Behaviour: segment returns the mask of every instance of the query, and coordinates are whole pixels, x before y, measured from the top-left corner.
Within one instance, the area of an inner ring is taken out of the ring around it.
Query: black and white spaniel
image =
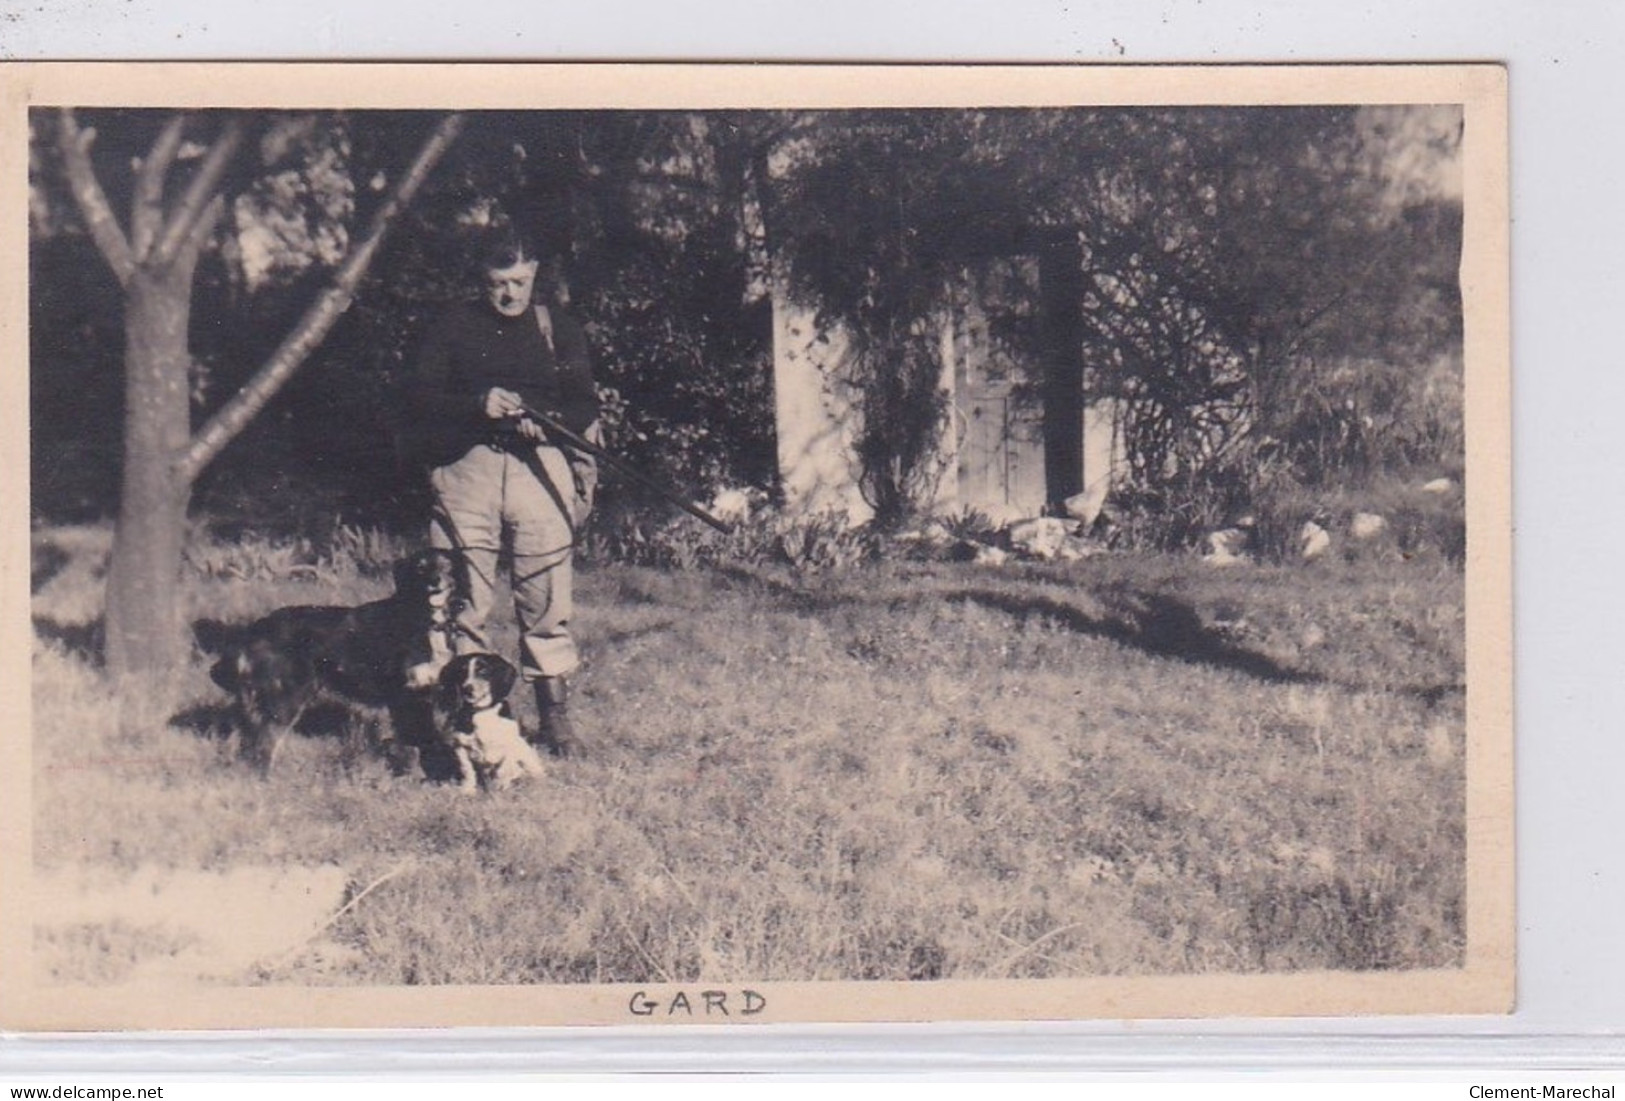
[[[536,750],[526,740],[507,700],[518,676],[512,664],[489,652],[459,655],[448,662],[440,673],[441,707],[444,716],[446,738],[459,763],[459,784],[464,791],[504,789],[518,781],[541,776],[544,764]]]

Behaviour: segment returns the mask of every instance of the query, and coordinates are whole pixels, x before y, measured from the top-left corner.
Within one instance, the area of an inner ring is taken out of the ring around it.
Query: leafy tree
[[[945,415],[938,337],[941,319],[969,262],[1010,252],[1020,243],[1020,194],[997,144],[980,134],[979,116],[960,112],[862,112],[820,114],[803,119],[798,136],[779,151],[772,185],[773,247],[792,295],[814,306],[824,324],[840,324],[850,340],[849,355],[839,382],[857,395],[857,447],[863,491],[881,525],[896,524],[928,494]]]
[[[776,477],[771,358],[771,306],[762,262],[760,212],[755,203],[753,169],[773,120],[759,114],[656,113],[585,118],[580,149],[585,171],[577,192],[571,294],[580,302],[598,346],[602,379],[614,392],[621,416],[611,440],[630,460],[701,496],[725,484],[772,485]],[[629,498],[634,486],[609,486]]]
[[[976,267],[991,257],[1025,252],[1044,261],[1042,315],[1071,320],[1021,334],[1028,360],[1047,364],[1030,389],[1071,417],[1081,396],[1116,397],[1124,404],[1133,488],[1153,503],[1228,489],[1240,501],[1253,491],[1262,448],[1285,449],[1300,476],[1311,480],[1395,459],[1396,451],[1378,442],[1414,413],[1419,368],[1459,345],[1459,195],[1440,188],[1456,142],[1449,110],[1335,108],[1050,109],[1046,110],[831,113],[780,153],[774,201],[792,288],[853,333],[853,380],[863,395],[860,449],[871,499],[884,516],[898,516],[922,496],[918,479],[943,427],[934,393],[941,366],[928,332]],[[1415,432],[1417,448],[1441,434]]]
[[[113,139],[96,149],[97,128],[83,126],[76,112],[64,108],[55,118],[57,158],[78,214],[120,289],[124,327],[124,410],[120,503],[107,591],[106,659],[112,674],[152,674],[174,666],[180,654],[177,577],[187,503],[198,476],[247,425],[295,372],[347,308],[394,218],[410,201],[463,124],[460,116],[444,117],[374,208],[362,232],[352,241],[347,228],[354,201],[342,146],[325,133],[327,120],[245,114],[144,116],[127,112],[100,117]],[[247,292],[290,267],[331,264],[331,280],[255,372],[193,431],[192,402],[197,375],[192,345],[194,280],[200,260],[230,213]],[[240,154],[253,138],[260,157],[251,169]],[[126,221],[117,216],[109,188],[128,206]]]
[[[634,461],[702,495],[725,481],[770,486],[775,478],[769,289],[774,285],[848,331],[852,353],[838,381],[856,394],[863,489],[886,522],[929,497],[944,425],[939,326],[971,293],[1015,295],[993,338],[1037,369],[1026,390],[1057,421],[1073,420],[1086,398],[1115,396],[1127,411],[1132,493],[1151,510],[1246,502],[1267,467],[1309,482],[1460,450],[1460,186],[1448,183],[1460,126],[1451,109],[1339,107],[888,111],[494,112],[470,116],[456,145],[437,130],[416,163],[441,162],[431,187],[399,163],[427,126],[421,114],[85,114],[101,133],[93,146],[75,113],[36,114],[30,164],[35,338],[53,337],[78,370],[35,371],[35,403],[66,418],[88,403],[116,400],[120,357],[131,411],[118,427],[124,456],[99,465],[123,480],[118,555],[109,603],[109,665],[160,652],[132,624],[167,633],[156,561],[174,561],[179,518],[194,491],[216,504],[232,487],[290,508],[293,494],[241,490],[249,481],[313,471],[363,500],[386,500],[409,484],[387,442],[395,388],[418,333],[446,300],[472,292],[472,258],[483,233],[508,224],[553,246],[551,284],[587,321],[610,406],[614,445]],[[1038,279],[995,289],[985,274],[1011,257],[1035,257]],[[385,226],[395,223],[389,262],[374,270],[366,296],[350,301]],[[300,397],[255,415],[311,354],[322,364],[292,382]],[[73,487],[42,455],[36,438],[36,484]],[[67,469],[99,467],[80,436]],[[631,488],[608,485],[608,500],[636,505]],[[94,303],[123,302],[122,328]],[[105,260],[97,273],[84,260],[90,240]],[[243,431],[249,436],[220,462],[222,446]]]

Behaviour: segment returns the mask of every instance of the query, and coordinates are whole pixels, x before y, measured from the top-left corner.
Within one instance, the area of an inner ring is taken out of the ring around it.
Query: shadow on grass
[[[760,593],[776,601],[785,609],[802,614],[813,614],[838,607],[875,603],[879,601],[861,599],[844,592],[812,590],[767,570],[740,565],[728,564],[713,567],[714,575],[735,590]],[[888,598],[887,603],[895,603]]]
[[[323,700],[306,708],[292,728],[294,733],[313,738],[338,739],[352,736],[357,726],[371,720],[372,716],[336,701]],[[226,701],[206,701],[190,705],[170,717],[168,725],[193,732],[203,738],[223,740],[232,734],[239,722],[235,705]]]
[[[459,763],[438,733],[432,707],[412,705],[385,706],[349,699],[324,688],[315,700],[301,710],[292,725],[283,729],[298,736],[341,743],[352,761],[368,754],[384,760],[396,776],[420,772],[431,782],[454,782],[460,775]],[[169,723],[206,737],[227,739],[243,725],[243,716],[236,701],[197,703],[172,716]],[[222,658],[243,642],[253,621],[233,623],[206,617],[192,622],[192,635],[199,650],[211,660]],[[231,694],[230,680],[217,664],[209,672],[214,683]]]
[[[395,776],[421,775],[427,781],[443,783],[457,780],[461,772],[454,756],[442,746],[410,744],[380,735],[390,721],[378,712],[332,699],[322,699],[305,709],[291,726],[282,729],[281,735],[323,741],[340,746],[341,768],[350,769],[366,757],[381,760]],[[241,731],[242,719],[236,703],[225,701],[205,701],[188,706],[169,717],[168,726],[187,731],[202,740],[224,744]]]
[[[1464,684],[1452,682],[1429,685],[1412,686],[1401,689],[1403,693],[1414,698],[1430,710],[1442,706],[1447,701],[1459,698],[1465,699],[1466,688]]]
[[[208,740],[222,741],[230,737],[235,728],[235,708],[228,702],[204,702],[188,706],[170,717],[169,725],[176,728],[186,730]]]
[[[1147,654],[1233,671],[1270,683],[1316,683],[1324,679],[1319,675],[1286,667],[1267,656],[1238,645],[1203,623],[1193,604],[1167,594],[1139,592],[1128,594],[1119,614],[1096,617],[1066,602],[1039,596],[1025,596],[993,591],[965,590],[943,594],[945,599],[974,603],[1025,620],[1040,618],[1058,623],[1079,634],[1103,638]]]
[[[626,630],[612,630],[606,633],[600,641],[600,645],[607,650],[634,641],[670,632],[678,625],[678,621],[674,619],[661,621],[637,628]]]
[[[59,645],[73,656],[96,668],[102,667],[104,663],[105,631],[103,619],[99,618],[87,623],[63,623],[46,616],[32,616],[32,624],[36,635],[43,640]]]
[[[764,592],[790,610],[803,614],[815,614],[839,607],[884,605],[891,608],[937,601],[974,604],[1010,616],[1021,622],[1040,619],[1052,622],[1080,635],[1104,639],[1151,655],[1234,671],[1271,683],[1321,683],[1326,678],[1314,673],[1288,668],[1265,655],[1238,645],[1204,622],[1191,602],[1164,593],[1131,590],[1111,596],[1111,609],[1104,614],[1093,614],[1068,601],[1045,595],[979,588],[930,589],[900,598],[895,591],[863,595],[847,589],[811,590],[762,571],[733,566],[718,570],[729,581]]]

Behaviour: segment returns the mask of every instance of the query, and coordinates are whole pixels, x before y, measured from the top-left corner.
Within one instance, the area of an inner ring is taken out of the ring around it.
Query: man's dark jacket
[[[479,443],[519,443],[511,423],[488,419],[483,410],[484,395],[495,386],[519,393],[526,404],[557,419],[576,433],[584,433],[598,416],[599,405],[585,332],[573,318],[555,307],[548,310],[550,332],[545,336],[534,308],[510,319],[483,302],[454,305],[432,323],[417,353],[406,393],[411,431],[423,460],[433,467],[455,461]]]

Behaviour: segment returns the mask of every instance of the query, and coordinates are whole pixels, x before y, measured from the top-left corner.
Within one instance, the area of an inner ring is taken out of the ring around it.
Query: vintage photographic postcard
[[[37,64],[0,67],[6,480],[0,1025],[19,1030],[710,1024],[1509,1012],[1514,979],[1506,75],[1501,67]]]

